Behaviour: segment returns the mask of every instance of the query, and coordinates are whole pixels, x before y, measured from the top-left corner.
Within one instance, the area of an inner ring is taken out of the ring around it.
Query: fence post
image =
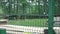
[[[0,34],[6,34],[6,29],[0,28]]]
[[[48,13],[48,18],[49,16],[48,21],[48,34],[53,34],[53,30],[54,18],[54,0],[48,0],[48,10],[49,8]]]

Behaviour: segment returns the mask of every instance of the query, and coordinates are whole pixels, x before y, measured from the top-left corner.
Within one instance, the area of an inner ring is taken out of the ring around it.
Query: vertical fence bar
[[[6,29],[0,28],[0,34],[6,34]]]
[[[54,0],[48,0],[48,5],[49,5],[48,9],[49,7],[48,14],[48,18],[49,16],[48,21],[48,34],[55,34],[53,33],[53,29],[54,19],[54,14],[53,16],[54,12]]]

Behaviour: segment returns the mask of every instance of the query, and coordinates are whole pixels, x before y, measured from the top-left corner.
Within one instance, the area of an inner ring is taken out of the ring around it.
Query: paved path
[[[44,34],[44,29],[49,29],[46,27],[32,27],[22,26],[10,25],[0,25],[0,28],[6,28],[7,32],[7,33],[18,34],[24,34],[25,31],[25,33],[29,32],[32,33],[30,32],[34,33],[35,31],[35,34],[38,34],[36,33],[40,34]],[[60,27],[55,27],[53,28],[57,34],[60,33]]]

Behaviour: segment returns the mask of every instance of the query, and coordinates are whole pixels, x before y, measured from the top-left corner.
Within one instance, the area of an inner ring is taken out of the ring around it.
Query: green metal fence
[[[43,33],[40,31],[41,29],[36,31],[37,31],[39,34],[45,34],[45,33],[47,34],[55,34],[56,33],[56,30],[55,30],[57,27],[60,28],[58,27],[59,25],[56,23],[59,22],[59,19],[60,19],[59,15],[60,16],[60,14],[59,14],[59,9],[60,7],[59,7],[60,5],[59,5],[59,1],[58,0],[0,0],[0,11],[1,13],[0,13],[0,16],[4,17],[0,19],[8,19],[9,21],[8,21],[8,25],[18,25],[18,26],[34,27],[37,28],[37,27],[42,28],[43,31],[45,32]],[[46,33],[46,31],[44,31],[45,29],[49,29],[47,30],[48,32]],[[35,34],[38,34],[35,32]],[[56,28],[54,29],[54,28]],[[32,30],[32,31],[34,31]],[[56,24],[57,24],[57,25]],[[56,27],[55,26],[56,26]],[[29,29],[29,28],[28,29]],[[38,31],[39,31],[39,32]],[[55,32],[55,33],[54,32]],[[30,34],[30,33],[29,34]]]
[[[0,28],[0,34],[6,34],[6,29]]]

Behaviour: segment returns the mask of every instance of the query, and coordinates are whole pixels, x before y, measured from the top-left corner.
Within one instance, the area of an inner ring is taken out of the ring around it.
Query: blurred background
[[[18,25],[22,25],[26,26],[24,25],[31,26],[48,26],[46,25],[48,18],[47,20],[48,16],[48,9],[49,5],[48,4],[48,0],[0,0],[0,19],[8,19],[9,21],[8,25],[9,24]],[[58,0],[54,0],[55,3],[54,4],[55,8],[54,6],[55,10],[54,8],[54,15],[55,17],[60,16],[60,13],[59,15],[60,11],[60,3],[59,5],[60,1],[59,3],[60,0],[56,1]]]
[[[30,34],[32,31],[34,32],[32,34],[40,34],[40,33],[43,33],[45,29],[47,29],[48,26],[48,20],[49,18],[48,18],[48,15],[49,14],[48,11],[50,10],[48,8],[50,7],[48,3],[48,0],[0,0],[0,27],[2,24],[1,23],[5,23],[3,24],[4,26],[1,27],[5,27],[7,29],[7,33],[12,33],[13,30],[13,33],[17,34],[16,32],[20,32],[18,34],[23,33],[20,30],[23,30],[25,34]],[[60,34],[60,28],[59,27],[60,26],[60,0],[54,0],[54,15],[53,15],[54,16],[54,26],[57,26],[55,27],[55,32],[57,32],[57,34]],[[51,11],[53,10],[52,8],[53,8],[51,5],[51,9],[52,9]],[[29,27],[29,26],[32,26],[32,27]],[[4,25],[4,24],[6,24],[6,25]],[[23,26],[25,26],[23,27]],[[13,29],[11,30],[11,29]],[[30,29],[32,29],[30,30]],[[27,31],[25,32],[25,31]],[[50,17],[50,16],[49,16]],[[52,16],[51,16],[52,17]],[[53,23],[52,23],[53,24]],[[15,29],[16,28],[16,29]],[[25,28],[25,29],[24,29]],[[15,30],[14,29],[15,29]],[[8,30],[9,30],[9,31]],[[31,32],[30,31],[31,31]],[[46,31],[45,31],[46,32]],[[30,33],[29,32],[30,32]],[[38,32],[38,33],[37,33]]]

